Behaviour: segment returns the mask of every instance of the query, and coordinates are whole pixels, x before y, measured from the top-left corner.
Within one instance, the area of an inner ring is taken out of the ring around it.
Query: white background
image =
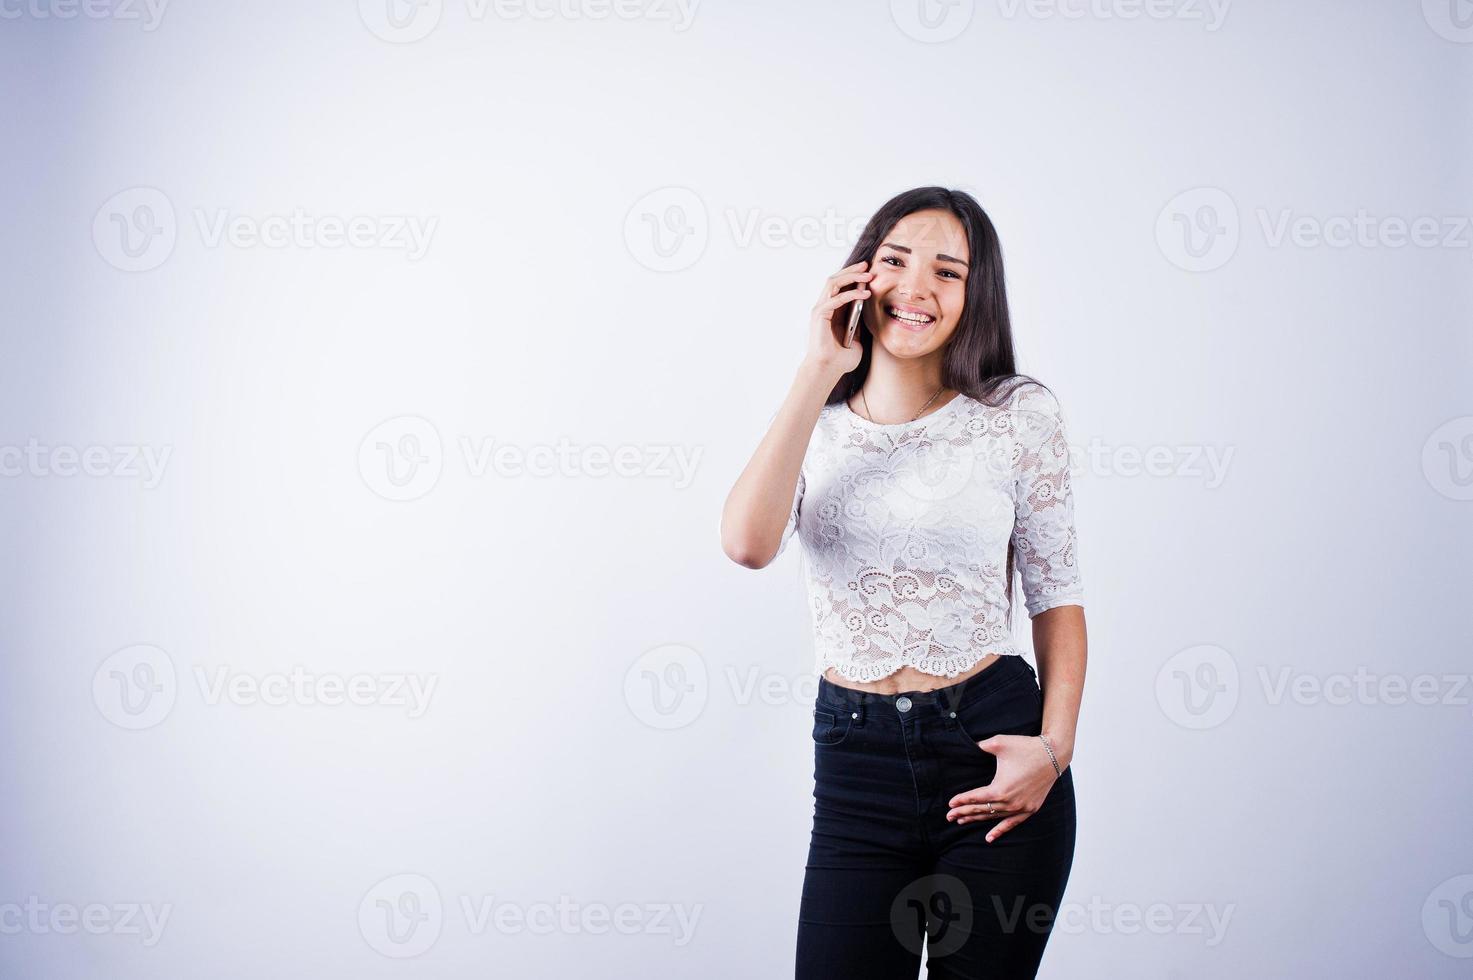
[[[793,378],[810,305],[868,215],[897,191],[937,183],[976,194],[1002,235],[1021,367],[1057,391],[1070,427],[1090,643],[1089,677],[1074,760],[1080,837],[1043,977],[1464,976],[1473,947],[1469,787],[1473,405],[1470,394],[1473,41],[1464,0],[1092,4],[703,2],[693,11],[636,2],[614,17],[590,0],[499,9],[449,0],[387,16],[386,1],[73,8],[63,0],[14,0],[0,8],[5,233],[0,281],[0,632],[4,863],[0,867],[0,973],[31,977],[778,977],[790,974],[810,815],[812,650],[796,548],[760,574],[727,562],[716,535],[721,502]],[[263,681],[299,668],[315,677],[374,684],[380,703],[333,705],[214,694],[216,677]],[[566,439],[579,466],[632,446],[624,474],[477,470],[477,447],[533,455]],[[381,923],[406,895],[420,898],[420,931],[386,938]],[[537,932],[505,917],[563,900],[576,918]],[[435,684],[421,713],[387,702],[400,675]],[[121,700],[142,662],[161,688],[142,717]],[[157,942],[121,921],[128,904],[169,910]],[[301,212],[305,236],[273,248],[249,237]],[[98,935],[47,917],[99,902]],[[1436,243],[1398,246],[1397,225],[1432,220]],[[413,256],[393,230],[402,217],[433,229]],[[368,244],[333,246],[333,226],[358,216]],[[73,473],[56,447],[93,452],[97,474]],[[623,903],[630,934],[584,926]],[[156,481],[127,461],[134,450],[167,459]],[[1328,244],[1360,212],[1369,238]],[[1396,694],[1430,674],[1430,705]],[[1130,452],[1161,454],[1144,473]]]

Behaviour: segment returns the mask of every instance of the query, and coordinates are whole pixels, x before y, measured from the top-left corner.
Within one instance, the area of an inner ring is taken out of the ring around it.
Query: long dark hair
[[[999,407],[1020,384],[1031,383],[1044,387],[1037,379],[1017,372],[1000,242],[992,221],[977,201],[967,192],[928,185],[899,193],[879,208],[867,224],[843,266],[872,260],[881,242],[901,219],[920,210],[942,210],[955,215],[965,231],[970,256],[963,308],[957,328],[943,349],[942,384],[992,407]],[[847,400],[859,391],[867,376],[872,356],[873,337],[862,321],[857,337],[864,349],[857,367],[841,377],[827,399],[827,405]],[[1014,548],[1010,537],[1006,565],[1010,627],[1013,619]]]

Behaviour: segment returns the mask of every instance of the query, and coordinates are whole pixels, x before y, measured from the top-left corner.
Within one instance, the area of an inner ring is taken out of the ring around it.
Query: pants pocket
[[[976,697],[963,696],[956,710],[955,731],[972,749],[990,759],[991,755],[977,748],[977,743],[995,735],[1038,735],[1042,729],[1042,694],[1031,672],[1021,672],[1001,686]]]
[[[841,713],[835,710],[821,706],[814,709],[813,718],[812,739],[817,745],[830,746],[841,744],[848,735],[852,720],[850,713]]]

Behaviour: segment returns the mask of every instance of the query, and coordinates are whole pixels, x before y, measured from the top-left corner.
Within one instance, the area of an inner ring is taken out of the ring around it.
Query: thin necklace
[[[925,410],[945,389],[944,383],[919,410],[916,414],[910,421],[912,422],[918,419]],[[869,409],[863,388],[862,387],[860,392],[865,411],[865,416],[869,421],[874,422],[872,415]]]

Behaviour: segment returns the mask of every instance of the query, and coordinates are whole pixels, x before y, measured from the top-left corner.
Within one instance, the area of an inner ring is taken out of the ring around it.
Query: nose
[[[925,298],[924,287],[921,278],[922,274],[918,271],[909,271],[907,277],[897,286],[897,293],[913,301]]]

